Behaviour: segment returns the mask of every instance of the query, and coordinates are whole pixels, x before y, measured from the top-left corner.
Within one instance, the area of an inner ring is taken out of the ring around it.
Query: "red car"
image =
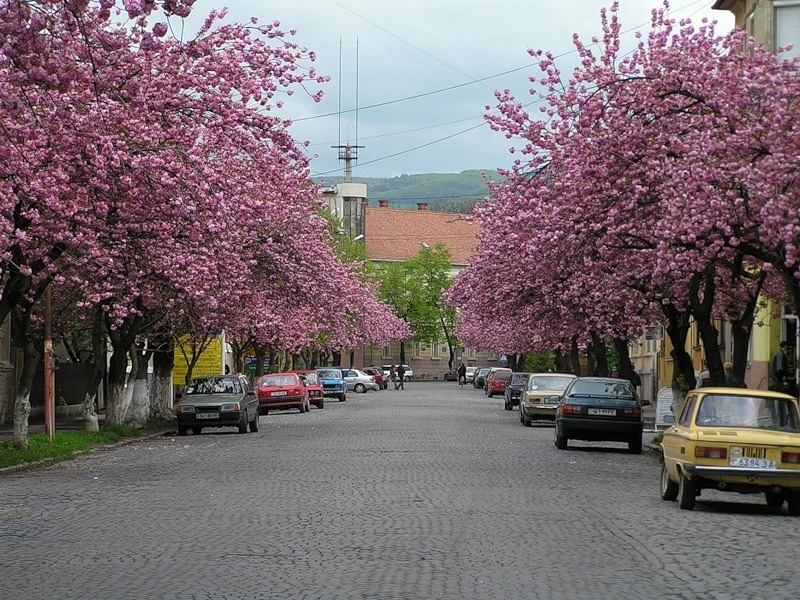
[[[271,410],[298,408],[301,413],[308,412],[310,408],[309,392],[297,373],[285,372],[283,373],[264,374],[260,379],[257,391],[259,403],[259,412],[266,415]]]
[[[498,394],[504,395],[507,385],[511,379],[512,375],[512,369],[501,369],[493,372],[486,380],[484,386],[486,395],[491,398],[493,395]]]
[[[324,397],[322,385],[319,375],[315,370],[295,370],[294,373],[298,374],[308,393],[310,403],[320,409],[324,408]]]
[[[380,389],[387,389],[388,385],[388,380],[384,377],[384,373],[382,369],[377,367],[367,367],[362,369],[362,371],[374,377],[376,383],[379,385]]]

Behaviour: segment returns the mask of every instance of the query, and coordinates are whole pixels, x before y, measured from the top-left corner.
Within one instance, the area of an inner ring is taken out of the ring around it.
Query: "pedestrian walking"
[[[463,362],[461,362],[457,370],[458,380],[461,387],[465,384],[466,378],[466,373],[467,369]]]
[[[404,382],[405,368],[403,364],[400,364],[397,369],[397,381],[395,389],[399,389],[404,390]]]
[[[770,363],[769,374],[773,381],[773,385],[775,385],[782,390],[787,368],[787,362],[786,349],[788,345],[786,341],[781,341],[778,349],[773,356]]]
[[[397,376],[396,365],[392,364],[389,371],[389,377],[394,389],[397,389],[397,385],[396,380]]]

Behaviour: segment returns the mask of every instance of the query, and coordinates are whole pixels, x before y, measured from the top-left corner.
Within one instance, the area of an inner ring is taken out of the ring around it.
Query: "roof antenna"
[[[344,182],[348,183],[352,182],[352,168],[353,162],[357,162],[358,156],[358,149],[364,147],[358,145],[358,46],[358,37],[356,47],[356,68],[355,117],[355,145],[348,144],[342,145],[341,140],[341,64],[341,37],[340,40],[339,82],[339,136],[338,145],[332,147],[338,149],[338,159],[345,162]]]

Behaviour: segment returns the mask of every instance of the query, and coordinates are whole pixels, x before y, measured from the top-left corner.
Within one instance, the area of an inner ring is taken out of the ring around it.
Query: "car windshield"
[[[317,371],[321,379],[342,379],[342,374],[340,370],[336,369],[321,369]]]
[[[713,394],[702,398],[695,421],[698,426],[731,427],[738,427],[787,431],[796,433],[800,432],[800,421],[795,404],[790,400],[778,398],[766,398],[755,396],[740,396]]]
[[[537,376],[530,379],[528,389],[533,391],[538,390],[560,391],[564,391],[574,378],[572,377],[548,376]]]
[[[219,377],[210,377],[212,378],[195,379],[190,382],[185,391],[185,395],[228,394],[241,393],[241,387],[239,381],[233,378]]]
[[[319,381],[318,376],[316,372],[312,373],[303,373],[299,375],[301,379],[306,386],[311,385],[316,385]]]
[[[293,376],[289,375],[272,375],[266,376],[261,380],[261,388],[271,387],[275,387],[290,386],[295,384],[296,382]]]
[[[529,374],[525,374],[517,373],[512,376],[511,385],[524,385],[525,381]]]
[[[581,395],[598,397],[627,398],[633,396],[634,393],[630,383],[622,380],[613,380],[576,380],[570,391],[570,395]]]

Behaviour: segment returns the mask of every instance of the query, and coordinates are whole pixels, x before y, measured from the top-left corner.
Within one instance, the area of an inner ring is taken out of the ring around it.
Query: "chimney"
[[[428,209],[428,203],[417,203],[417,207],[418,211],[423,212],[427,211]]]
[[[380,208],[388,208],[389,206],[389,200],[384,199],[378,201],[378,204]]]

